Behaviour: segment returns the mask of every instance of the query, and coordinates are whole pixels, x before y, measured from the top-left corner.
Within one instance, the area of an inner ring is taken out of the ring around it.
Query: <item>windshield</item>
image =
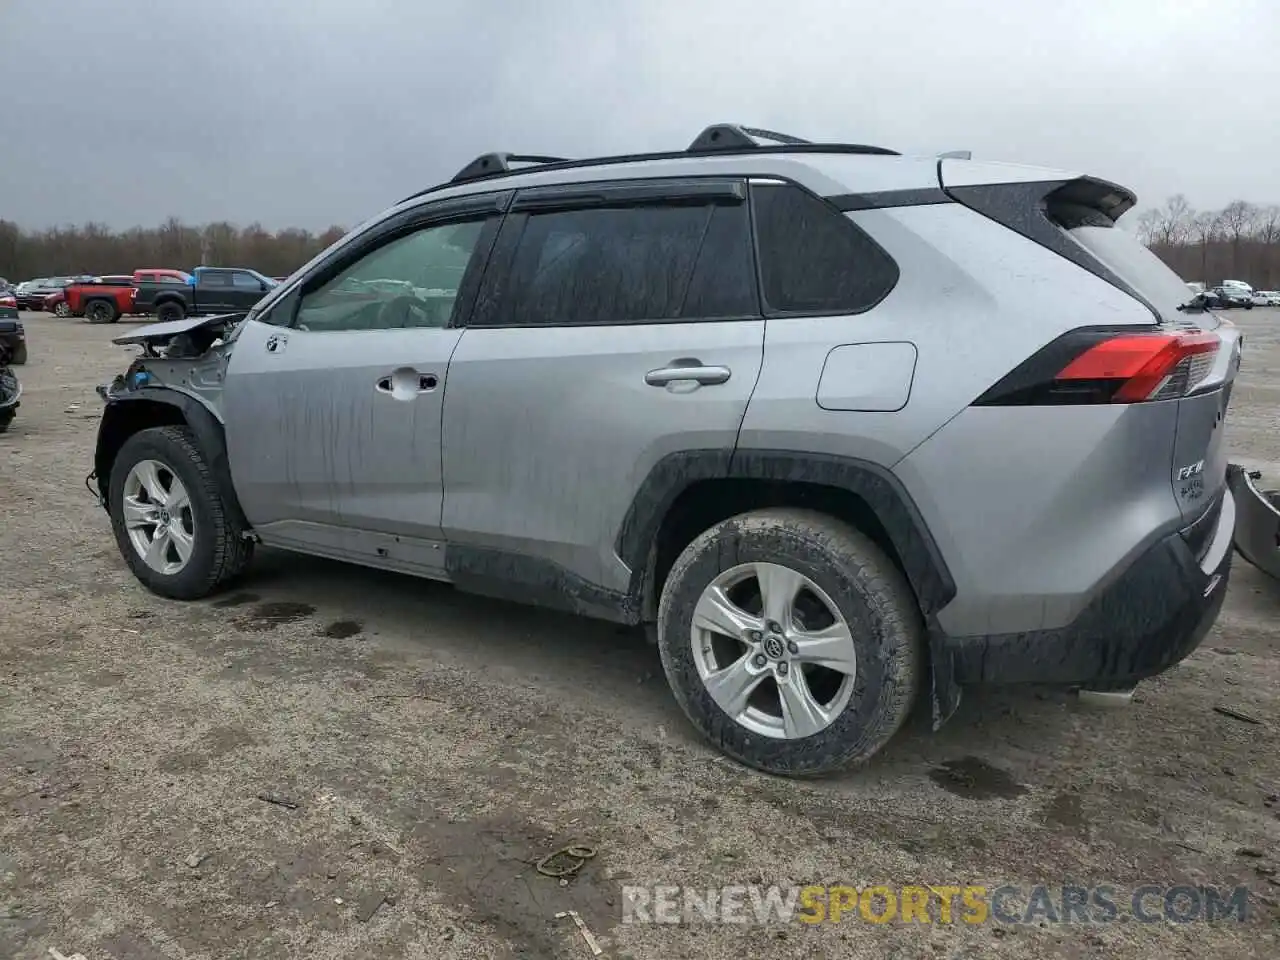
[[[279,285],[277,281],[253,270],[246,271],[264,283],[266,289],[272,289]]]

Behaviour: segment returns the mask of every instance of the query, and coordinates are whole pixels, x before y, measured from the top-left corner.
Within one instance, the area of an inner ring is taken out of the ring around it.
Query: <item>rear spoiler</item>
[[[1142,303],[1152,314],[1155,322],[1161,323],[1161,316],[1153,304],[1107,266],[1070,238],[1065,230],[1081,226],[1113,227],[1116,221],[1137,203],[1137,195],[1124,187],[1093,177],[947,186],[943,176],[945,158],[938,161],[939,183],[944,193],[953,200],[993,220],[1069,260]]]

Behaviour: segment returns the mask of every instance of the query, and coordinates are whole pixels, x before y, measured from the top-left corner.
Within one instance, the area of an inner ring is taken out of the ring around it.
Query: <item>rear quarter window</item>
[[[770,314],[857,314],[871,309],[893,289],[899,277],[898,265],[884,249],[834,206],[798,187],[788,184],[751,184],[764,301]]]

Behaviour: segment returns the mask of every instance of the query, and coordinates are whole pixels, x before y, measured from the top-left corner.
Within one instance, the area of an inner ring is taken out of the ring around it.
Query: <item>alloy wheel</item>
[[[131,544],[149,568],[164,575],[173,575],[182,571],[191,559],[195,539],[194,518],[187,490],[175,473],[163,463],[155,460],[143,460],[134,465],[126,477],[123,488],[123,520]]]
[[[694,609],[691,633],[694,660],[702,683],[720,708],[744,728],[773,739],[800,739],[817,734],[832,724],[850,702],[856,675],[856,651],[851,629],[833,600],[809,577],[782,564],[760,562],[739,565],[721,573],[702,593]]]

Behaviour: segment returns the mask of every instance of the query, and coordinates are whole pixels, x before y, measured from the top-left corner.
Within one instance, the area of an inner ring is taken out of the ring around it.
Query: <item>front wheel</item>
[[[17,346],[12,355],[11,361],[12,365],[26,365],[28,358],[28,348],[26,343],[22,342]]]
[[[16,416],[16,410],[12,408],[7,408],[0,411],[0,433],[6,432]]]
[[[143,429],[123,444],[111,469],[109,489],[110,516],[118,547],[135,576],[156,594],[176,599],[190,600],[205,597],[242,572],[251,560],[253,545],[228,509],[214,476],[190,429],[182,425]]]
[[[56,317],[65,319],[71,316],[71,311],[69,306],[65,301],[57,303],[53,312]]]
[[[882,550],[854,528],[830,516],[805,510],[766,509],[720,522],[694,540],[678,558],[664,585],[659,608],[659,647],[666,676],[682,709],[704,736],[728,755],[752,767],[780,776],[809,776],[826,774],[870,758],[902,727],[916,698],[923,664],[923,626],[919,610],[904,576]]]

